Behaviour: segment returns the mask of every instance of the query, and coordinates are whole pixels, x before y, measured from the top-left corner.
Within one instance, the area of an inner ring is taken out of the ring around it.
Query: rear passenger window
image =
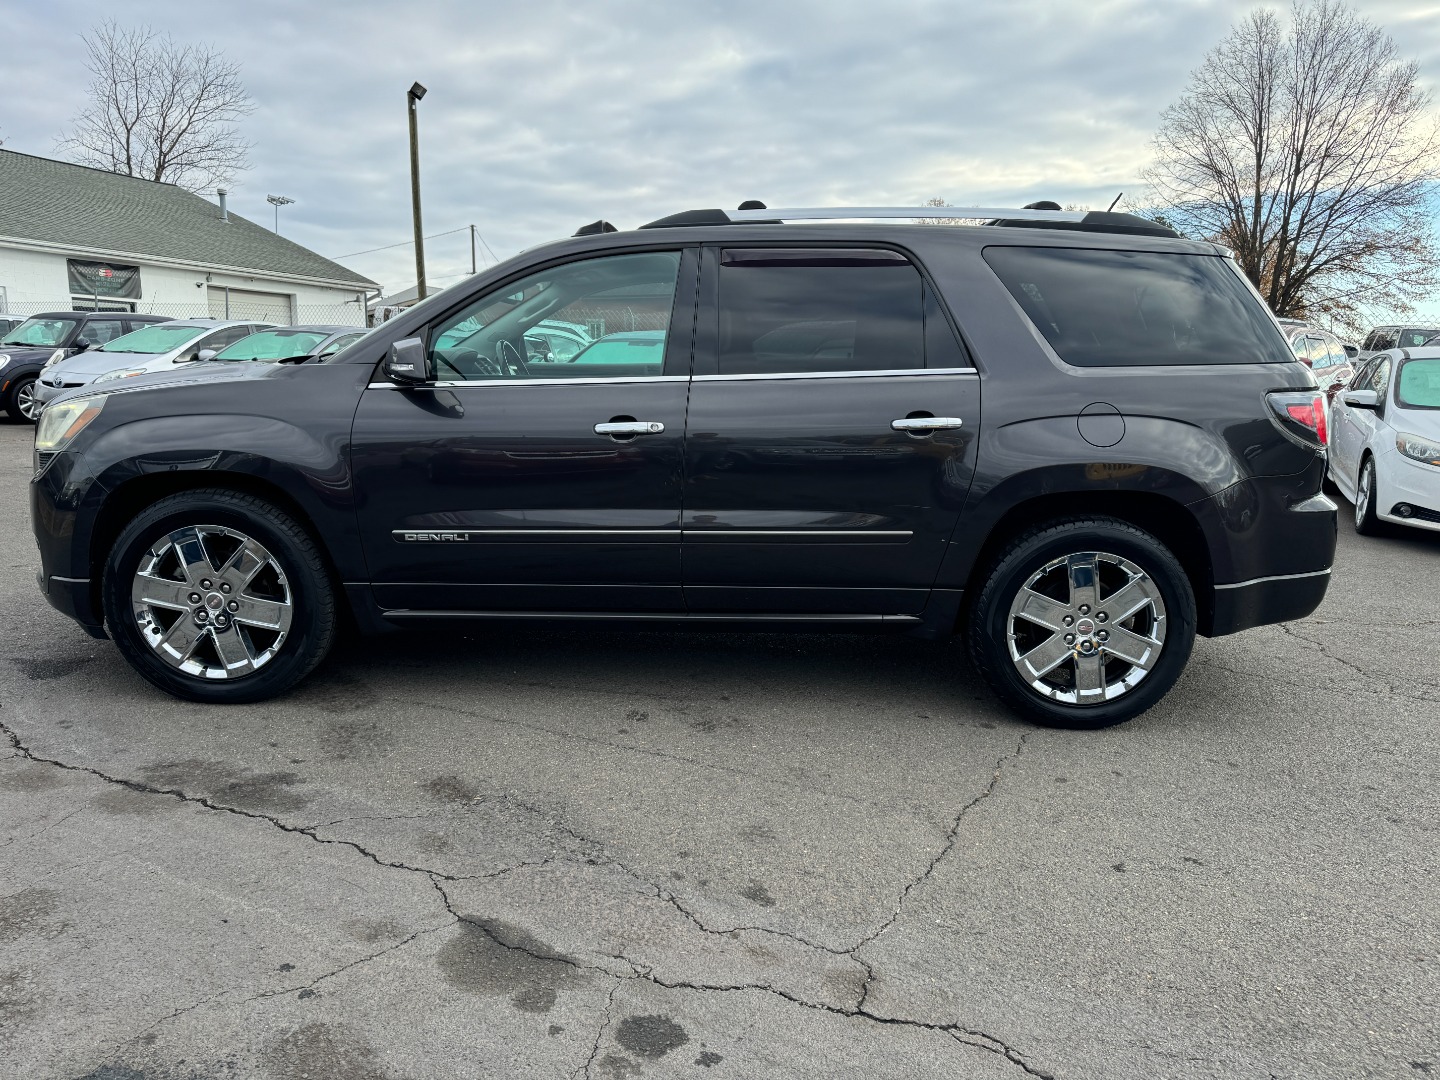
[[[1047,247],[986,247],[985,260],[1060,358],[1069,364],[1084,367],[1164,365],[1273,363],[1294,361],[1292,351],[1259,300],[1224,259],[1213,256]]]
[[[727,249],[721,253],[719,272],[719,375],[774,374],[913,369],[925,367],[925,288],[919,271],[903,255],[883,250],[802,249]]]

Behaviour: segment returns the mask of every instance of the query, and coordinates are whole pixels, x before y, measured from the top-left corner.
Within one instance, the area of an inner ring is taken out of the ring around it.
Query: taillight
[[[1328,441],[1327,407],[1324,394],[1316,391],[1272,392],[1265,397],[1281,430],[1303,445],[1317,449],[1325,447]]]

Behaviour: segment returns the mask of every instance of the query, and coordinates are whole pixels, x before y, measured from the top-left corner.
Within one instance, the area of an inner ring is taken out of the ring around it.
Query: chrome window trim
[[[1217,584],[1213,587],[1218,591],[1243,588],[1263,583],[1278,581],[1296,580],[1331,575],[1332,569],[1328,568],[1324,570],[1303,573],[1262,577],[1236,583]]]
[[[755,381],[807,379],[866,378],[900,376],[955,375],[978,376],[978,369],[971,367],[959,368],[918,368],[896,369],[872,369],[852,371],[832,371],[742,374],[710,374],[693,376],[694,381]]]
[[[366,389],[402,389],[409,390],[452,389],[491,386],[506,387],[521,387],[565,385],[678,383],[690,381],[689,375],[594,377],[555,379],[488,379],[441,381],[404,386],[384,380],[369,382]]]

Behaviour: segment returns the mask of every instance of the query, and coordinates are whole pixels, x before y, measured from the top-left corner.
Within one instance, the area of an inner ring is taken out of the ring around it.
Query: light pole
[[[291,198],[281,195],[272,195],[267,195],[267,200],[271,205],[275,207],[275,225],[274,230],[278,235],[278,211],[281,206],[294,204],[295,200]]]
[[[423,243],[418,151],[417,112],[417,103],[427,93],[427,89],[416,81],[407,92],[407,108],[409,129],[413,216],[417,281],[417,300],[424,300],[426,296],[426,286]]]

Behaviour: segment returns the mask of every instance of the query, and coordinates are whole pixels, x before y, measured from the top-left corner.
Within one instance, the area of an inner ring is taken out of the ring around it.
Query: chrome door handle
[[[596,434],[614,437],[622,437],[664,433],[665,425],[661,422],[630,421],[628,422],[612,422],[595,424],[593,429]]]
[[[892,420],[891,425],[892,430],[910,433],[926,433],[935,431],[957,429],[963,426],[963,419],[954,417],[914,417]]]

